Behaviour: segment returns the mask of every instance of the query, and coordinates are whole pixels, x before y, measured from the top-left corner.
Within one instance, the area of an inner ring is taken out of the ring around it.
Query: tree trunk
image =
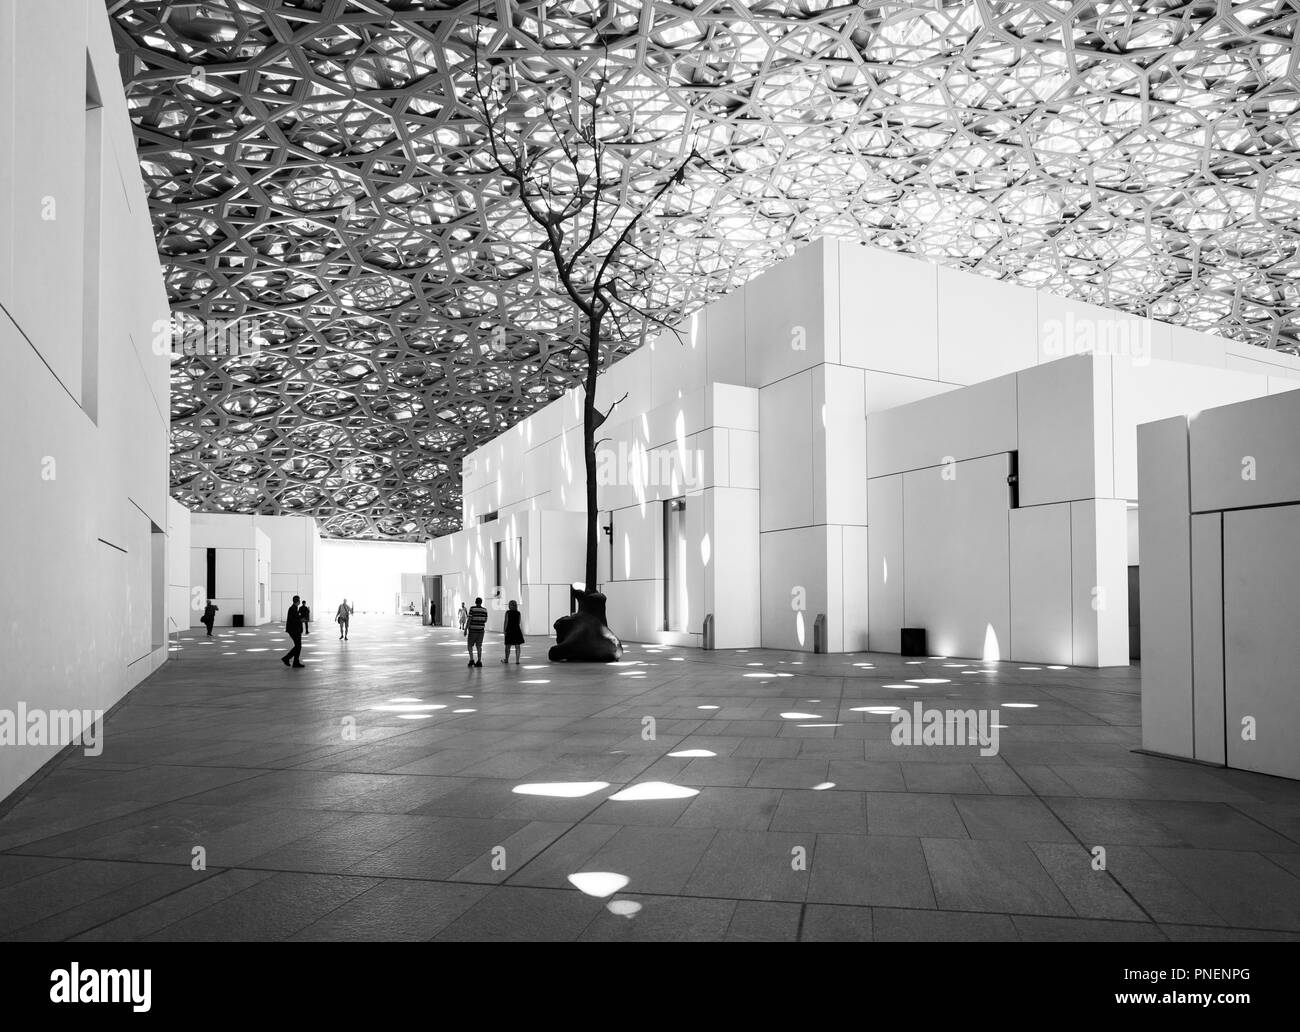
[[[578,612],[558,618],[554,625],[557,637],[556,644],[548,651],[551,662],[612,662],[621,659],[623,645],[607,624],[605,596],[597,591],[599,521],[595,436],[602,419],[596,404],[596,387],[600,358],[600,322],[593,318],[588,339],[588,360],[584,385],[584,451],[586,482],[587,525],[585,579],[585,591],[578,600]]]
[[[596,407],[596,393],[600,359],[600,319],[593,318],[590,323],[586,374],[584,384],[584,452],[586,487],[586,512],[587,518],[586,535],[585,590],[588,595],[597,591],[598,576],[598,526],[597,467],[595,441],[595,434],[598,427],[598,411]]]

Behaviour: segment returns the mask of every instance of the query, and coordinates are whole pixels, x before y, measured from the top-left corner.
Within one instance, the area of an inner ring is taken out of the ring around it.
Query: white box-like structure
[[[309,602],[317,619],[324,616],[325,600],[318,600],[321,540],[316,520],[310,517],[199,513],[188,514],[188,563],[190,608],[187,627],[199,627],[207,592],[207,551],[215,549],[216,626],[231,626],[233,614],[241,614],[249,626],[282,620],[294,596]]]
[[[868,416],[869,647],[875,651],[897,651],[901,626],[926,627],[930,650],[936,654],[1091,667],[1127,665],[1130,657],[1127,567],[1138,565],[1138,553],[1129,531],[1139,515],[1136,461],[1137,425],[1216,400],[1256,397],[1300,383],[1272,382],[1267,376],[1154,359],[1087,354],[1061,359]]]
[[[283,619],[294,595],[309,602],[315,620],[326,617],[327,600],[320,598],[321,538],[317,521],[312,517],[259,515],[254,517],[254,527],[266,536],[270,545],[269,594],[269,619],[274,621]]]
[[[816,241],[693,317],[608,369],[597,381],[600,410],[623,398],[600,431],[600,578],[614,631],[626,639],[699,646],[708,616],[716,648],[766,647],[839,652],[898,648],[898,631],[915,616],[940,631],[931,648],[980,657],[995,640],[1001,659],[1025,656],[1088,666],[1128,662],[1125,579],[1132,519],[1126,503],[1137,498],[1135,426],[1152,418],[1300,386],[1297,359],[847,242]],[[521,601],[527,634],[544,634],[569,608],[569,586],[583,577],[585,496],[581,441],[582,393],[576,388],[469,455],[464,462],[464,531],[430,542],[428,573],[442,576],[446,612],[473,598]],[[947,455],[959,461],[957,485],[971,497],[945,499],[918,471],[940,466]],[[987,611],[989,587],[962,571],[977,556],[1000,569],[1001,609]],[[1019,451],[1020,508],[1009,516],[1006,455]],[[944,519],[971,519],[962,534],[945,538]],[[965,598],[983,620],[952,619]],[[883,584],[883,562],[893,551],[894,589]],[[1092,610],[1096,587],[1114,610]]]
[[[231,626],[234,614],[241,615],[246,626],[262,625],[273,618],[269,596],[272,548],[269,537],[254,524],[255,517],[248,515],[192,513],[190,524],[190,583],[218,606],[215,626]],[[215,554],[215,591],[210,597],[206,591],[208,552]],[[193,609],[190,626],[198,626],[203,609],[199,606]]]
[[[1286,393],[1150,423],[1139,429],[1139,474],[1142,493],[1143,746],[1150,751],[1291,778],[1300,778],[1300,637],[1297,633],[1300,584],[1300,394]]]

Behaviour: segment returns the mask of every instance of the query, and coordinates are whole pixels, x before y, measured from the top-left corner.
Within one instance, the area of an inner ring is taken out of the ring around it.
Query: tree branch
[[[662,183],[649,200],[634,215],[611,246],[596,275],[594,285],[597,289],[602,281],[607,267],[630,237],[632,232],[646,213],[655,207],[669,189],[683,181],[689,164],[698,156],[694,147],[688,155],[669,178]]]
[[[628,393],[625,392],[623,396],[614,402],[603,414],[596,410],[596,414],[595,427],[598,428],[603,425],[610,415],[618,405],[628,397]]]

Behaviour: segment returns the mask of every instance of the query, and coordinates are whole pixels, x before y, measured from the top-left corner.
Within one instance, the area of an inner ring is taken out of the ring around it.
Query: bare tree
[[[596,403],[597,380],[610,344],[645,334],[650,325],[672,329],[665,321],[666,307],[654,299],[654,273],[660,264],[647,248],[654,219],[693,166],[710,165],[694,147],[687,148],[690,118],[683,116],[677,132],[678,157],[664,161],[664,132],[638,128],[630,102],[618,95],[621,84],[610,76],[607,52],[594,52],[565,64],[549,60],[543,72],[536,71],[536,55],[504,53],[483,54],[475,41],[471,107],[482,128],[485,158],[531,226],[555,282],[570,302],[581,331],[559,350],[575,350],[585,355],[583,441],[586,482],[585,592],[589,599],[597,593],[598,519],[596,435],[622,397],[601,412]]]

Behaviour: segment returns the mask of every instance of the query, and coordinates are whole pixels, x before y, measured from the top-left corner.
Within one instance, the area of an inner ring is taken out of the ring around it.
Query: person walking
[[[300,606],[300,614],[303,626],[303,633],[305,636],[310,634],[309,626],[310,622],[310,609],[305,599]]]
[[[501,662],[508,665],[511,646],[515,649],[515,662],[517,666],[520,662],[521,647],[525,640],[522,630],[521,613],[515,600],[511,600],[505,613],[504,632],[505,655]]]
[[[293,643],[293,648],[281,658],[284,665],[299,669],[305,665],[300,660],[302,644],[302,621],[299,607],[300,603],[299,596],[294,595],[286,616],[285,631]]]
[[[482,644],[488,617],[487,611],[482,605],[482,598],[476,598],[474,606],[468,609],[466,624],[466,636],[470,667],[482,667]],[[477,649],[477,662],[475,656],[475,649]]]
[[[208,599],[200,622],[206,627],[207,636],[212,636],[215,619],[215,614],[219,611],[219,607],[215,605],[211,599]]]
[[[466,604],[462,601],[458,616],[460,630],[463,636],[467,633],[467,628],[468,614]]]
[[[339,640],[347,640],[350,620],[350,616],[354,610],[352,606],[350,606],[345,598],[340,605],[336,613],[336,621],[339,626],[340,631]]]

